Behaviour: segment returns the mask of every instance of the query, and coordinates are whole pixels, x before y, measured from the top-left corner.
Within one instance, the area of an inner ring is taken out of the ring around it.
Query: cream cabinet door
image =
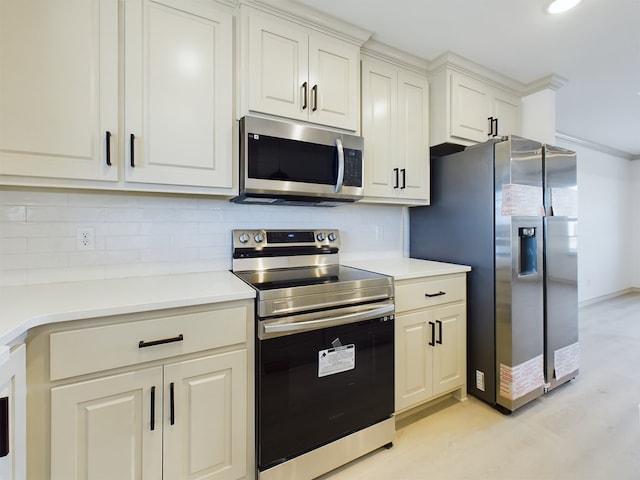
[[[296,119],[308,120],[310,88],[308,78],[308,34],[304,29],[288,26],[264,16],[252,14],[248,16],[248,82],[249,110]]]
[[[520,125],[520,104],[521,102],[519,98],[506,92],[496,91],[493,102],[493,114],[498,123],[496,132],[497,136],[519,135],[521,130]]]
[[[125,113],[124,118],[125,182],[232,188],[232,130],[233,126],[232,105],[232,16],[216,9],[213,2],[203,2],[195,0],[126,0],[125,5]]]
[[[165,382],[164,476],[165,480],[199,479],[216,480],[236,479],[246,476],[247,426],[247,354],[245,349],[165,366]]]
[[[8,359],[0,366],[0,415],[6,416],[1,423],[7,431],[0,432],[8,442],[6,450],[0,453],[0,479],[7,480],[24,480],[26,476],[26,381],[25,345],[21,345],[11,352]]]
[[[114,0],[63,0],[55,2],[44,0],[3,0],[0,6],[0,175],[40,177],[46,185],[46,178],[84,179],[118,181],[118,2]]]
[[[433,396],[432,378],[433,358],[433,347],[429,344],[434,342],[433,333],[429,320],[431,316],[430,311],[419,311],[407,314],[396,315],[395,322],[395,366],[396,388],[395,410],[400,411],[429,399]]]
[[[364,139],[364,189],[366,197],[395,197],[397,188],[395,177],[398,158],[397,146],[398,104],[397,82],[398,78],[397,69],[388,64],[367,58],[362,61],[362,131]]]
[[[436,309],[433,312],[432,320],[435,324],[436,337],[433,358],[433,396],[456,388],[465,382],[466,372],[466,313],[464,304],[458,304]]]
[[[51,388],[51,480],[111,480],[115,479],[156,480],[162,478],[162,366]]]
[[[415,73],[375,59],[365,58],[362,64],[362,131],[365,141],[364,151],[365,171],[365,197],[380,199],[391,199],[410,202],[415,201],[423,204],[429,200],[429,115],[428,104],[429,88],[427,78]]]
[[[451,136],[467,139],[477,142],[483,142],[488,139],[489,123],[492,107],[492,99],[490,90],[487,85],[475,80],[452,72],[451,77]]]
[[[400,176],[401,188],[397,189],[403,198],[429,202],[429,101],[429,86],[426,77],[401,69],[398,74],[398,142],[397,149],[399,153],[401,169]]]
[[[355,131],[359,129],[360,117],[360,101],[359,49],[334,39],[326,35],[314,34],[309,37],[309,120],[312,122]]]

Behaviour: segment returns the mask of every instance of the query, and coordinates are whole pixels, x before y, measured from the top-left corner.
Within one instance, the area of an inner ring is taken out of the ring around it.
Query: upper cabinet
[[[122,5],[124,14],[120,16],[117,2],[110,0],[68,1],[53,8],[44,0],[28,2],[3,1],[0,7],[0,65],[0,80],[3,92],[0,113],[0,173],[3,183],[136,190],[176,191],[232,194],[233,85],[233,11],[213,1],[182,0],[129,0]]]
[[[365,175],[365,200],[387,203],[414,204],[429,204],[429,86],[426,73],[369,55],[363,55],[362,68],[362,134],[365,140],[364,153]]]
[[[129,182],[228,188],[232,187],[232,27],[232,15],[219,11],[214,1],[182,0],[126,0],[125,7],[125,93],[124,137],[125,180]]]
[[[118,181],[118,3],[113,1],[79,0],[53,4],[45,0],[25,2],[15,0],[0,2],[0,175],[36,177],[41,183],[53,179],[72,179]]]
[[[439,145],[445,143],[455,143],[465,145],[482,142],[494,137],[521,134],[521,99],[507,87],[503,87],[490,80],[477,75],[465,74],[451,66],[436,70],[431,79],[431,96],[432,102],[431,119],[431,145]]]
[[[240,116],[250,112],[256,112],[305,121],[351,131],[358,131],[360,124],[360,76],[359,65],[361,40],[331,34],[331,30],[320,31],[318,25],[306,25],[304,20],[300,19],[300,23],[290,20],[291,15],[281,16],[272,10],[268,12],[242,4],[241,9],[241,101]]]

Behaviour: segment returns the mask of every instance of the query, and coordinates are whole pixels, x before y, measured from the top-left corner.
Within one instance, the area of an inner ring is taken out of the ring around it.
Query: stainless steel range
[[[233,230],[233,273],[256,289],[256,459],[259,479],[312,479],[381,446],[390,446],[395,434],[394,411],[394,315],[393,282],[391,277],[339,265],[339,230]]]

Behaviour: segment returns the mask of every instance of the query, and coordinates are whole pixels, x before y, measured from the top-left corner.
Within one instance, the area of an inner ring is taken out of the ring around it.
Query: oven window
[[[363,322],[259,341],[257,348],[257,408],[258,464],[261,470],[265,469],[387,418],[393,413],[394,405],[393,320],[376,319]],[[319,360],[319,353],[341,344],[348,349],[346,364],[335,369],[339,373],[328,373],[333,370]]]

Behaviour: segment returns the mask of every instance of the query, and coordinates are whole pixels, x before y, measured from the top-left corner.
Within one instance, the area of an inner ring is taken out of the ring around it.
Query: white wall
[[[632,258],[632,286],[637,289],[640,289],[640,160],[631,162],[632,178],[632,206],[631,210],[632,214],[632,220],[634,228],[632,244],[633,245]]]
[[[565,140],[558,140],[557,145],[576,151],[578,162],[579,215],[578,228],[578,268],[579,302],[582,302],[617,293],[632,287],[634,271],[632,260],[637,243],[633,241],[633,234],[637,234],[638,220],[637,210],[633,209],[632,200],[633,196],[632,163],[628,160],[585,147]]]
[[[342,245],[341,261],[371,256],[402,256],[405,240],[405,217],[402,207],[358,204],[331,208],[236,205],[222,199],[188,196],[79,192],[1,187],[0,193],[0,286],[29,284],[230,269],[231,265],[231,230],[237,228],[336,228],[341,230]],[[95,250],[79,251],[76,246],[77,227],[93,227],[95,231]]]

